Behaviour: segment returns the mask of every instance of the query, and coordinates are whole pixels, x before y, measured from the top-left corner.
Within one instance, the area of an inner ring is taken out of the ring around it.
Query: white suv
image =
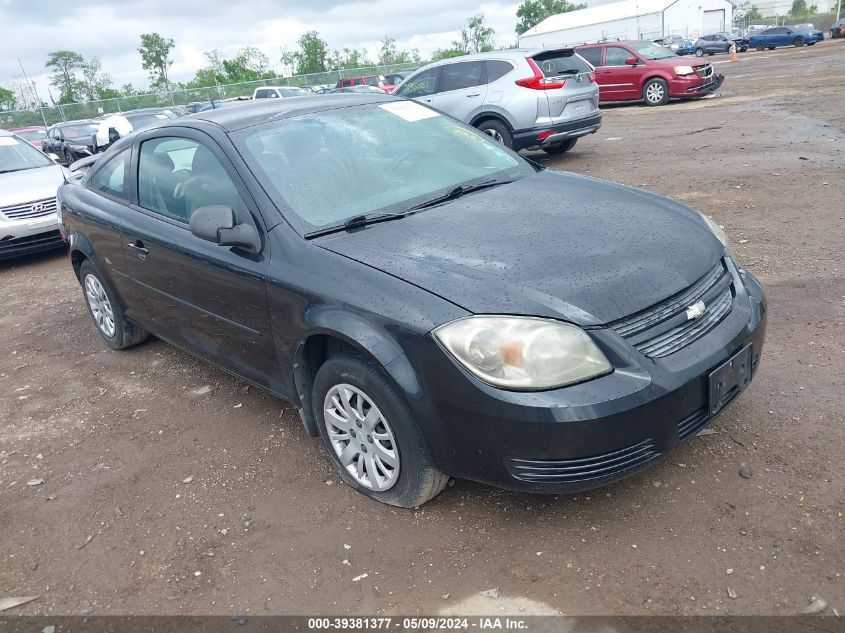
[[[541,148],[551,154],[563,153],[572,148],[579,137],[597,132],[601,124],[601,114],[598,109],[599,93],[591,65],[571,48],[548,50],[515,49],[475,54],[435,62],[420,69],[405,79],[396,90],[395,94],[420,101],[475,127],[513,149]]]

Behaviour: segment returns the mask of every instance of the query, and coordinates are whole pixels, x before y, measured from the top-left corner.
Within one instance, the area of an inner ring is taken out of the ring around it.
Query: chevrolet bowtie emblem
[[[686,308],[686,314],[687,320],[694,320],[700,317],[705,313],[706,307],[705,303],[701,300],[692,305]]]

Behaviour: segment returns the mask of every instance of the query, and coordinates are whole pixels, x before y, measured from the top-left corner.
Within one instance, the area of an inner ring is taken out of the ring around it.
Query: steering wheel
[[[414,158],[422,158],[427,157],[429,153],[418,150],[412,150],[401,155],[392,161],[386,170],[385,177],[388,180],[392,180],[399,169],[403,164],[409,162]]]

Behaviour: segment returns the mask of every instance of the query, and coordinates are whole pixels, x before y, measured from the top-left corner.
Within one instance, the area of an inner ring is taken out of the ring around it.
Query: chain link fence
[[[255,89],[264,86],[335,86],[341,78],[400,72],[417,68],[427,62],[412,62],[408,63],[381,65],[311,74],[276,78],[232,84],[222,84],[204,88],[171,90],[84,102],[41,107],[36,109],[0,111],[0,128],[8,129],[30,125],[49,126],[59,122],[95,118],[105,115],[124,112],[138,108],[183,106],[189,103],[215,101],[240,97],[251,97]]]

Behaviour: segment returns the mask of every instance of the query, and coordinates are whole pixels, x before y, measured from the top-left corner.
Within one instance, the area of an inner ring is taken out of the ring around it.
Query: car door
[[[789,30],[783,27],[778,27],[770,31],[771,35],[767,39],[767,46],[784,46],[791,42],[787,42]]]
[[[640,67],[631,65],[625,63],[628,58],[637,58],[632,51],[620,46],[606,46],[603,65],[601,70],[600,92],[603,92],[604,100],[628,100],[641,98],[639,85]]]
[[[413,99],[431,105],[433,96],[437,92],[441,66],[426,69],[408,78],[403,84],[396,94],[404,97]]]
[[[232,208],[239,222],[250,223],[263,235],[263,225],[259,211],[228,157],[214,140],[199,131],[173,127],[148,131],[139,136],[132,169],[136,175],[137,191],[133,206],[135,212],[122,224],[121,231],[133,293],[130,303],[132,316],[155,333],[263,386],[269,386],[278,368],[271,334],[265,284],[269,252],[263,249],[256,253],[237,247],[223,247],[196,237],[189,229],[189,217],[199,207],[222,204]]]
[[[444,64],[441,68],[437,91],[431,96],[428,102],[431,106],[464,122],[468,122],[480,111],[486,97],[488,88],[484,76],[484,64],[482,60]]]

